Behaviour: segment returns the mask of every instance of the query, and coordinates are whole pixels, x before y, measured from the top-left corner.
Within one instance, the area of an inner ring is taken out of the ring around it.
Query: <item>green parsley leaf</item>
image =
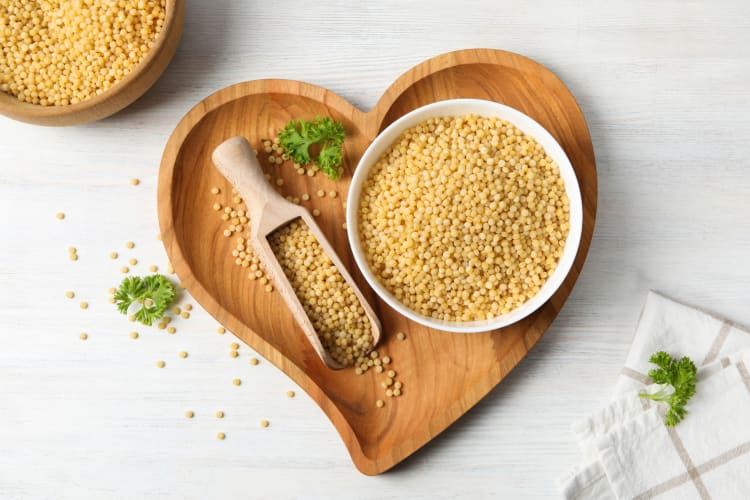
[[[680,422],[687,414],[685,407],[696,391],[697,369],[693,361],[686,357],[676,360],[663,350],[652,355],[649,361],[659,367],[648,371],[649,377],[657,384],[662,385],[656,393],[639,393],[640,397],[667,403],[670,407],[665,416],[665,425],[673,426]]]
[[[314,121],[298,120],[291,120],[279,133],[279,142],[287,154],[298,164],[305,165],[316,162],[321,170],[331,179],[338,179],[341,175],[340,169],[343,159],[343,144],[346,132],[343,125],[329,117],[322,118],[318,117]],[[310,146],[320,144],[320,154],[314,159],[310,152]]]
[[[134,303],[139,305],[138,309],[132,313],[137,321],[150,326],[156,320],[162,318],[165,312],[175,298],[176,292],[174,285],[164,276],[159,273],[145,277],[131,276],[124,279],[114,295],[116,306],[121,313],[127,315]]]

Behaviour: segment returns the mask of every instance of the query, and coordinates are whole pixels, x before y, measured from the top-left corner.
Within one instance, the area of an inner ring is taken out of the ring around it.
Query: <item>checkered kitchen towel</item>
[[[673,301],[650,291],[626,362],[609,405],[574,426],[573,430],[583,453],[586,464],[572,470],[559,483],[565,499],[643,499],[656,497],[660,499],[750,499],[750,334],[749,330],[706,312]],[[666,427],[662,421],[666,405],[637,397],[640,391],[655,392],[647,373],[652,367],[647,360],[651,354],[661,349],[676,357],[689,356],[699,367],[696,395],[689,401],[687,417],[675,427]]]

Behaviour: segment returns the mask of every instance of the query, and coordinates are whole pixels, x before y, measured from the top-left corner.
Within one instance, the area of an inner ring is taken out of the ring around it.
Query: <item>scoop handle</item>
[[[268,203],[277,203],[284,198],[276,191],[265,178],[262,168],[252,147],[245,137],[237,136],[228,139],[215,148],[212,154],[212,160],[218,169],[242,196],[251,214],[260,214]]]

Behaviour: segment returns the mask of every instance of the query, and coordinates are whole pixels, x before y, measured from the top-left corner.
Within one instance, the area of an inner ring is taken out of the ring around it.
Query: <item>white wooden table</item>
[[[160,82],[129,109],[99,123],[60,130],[0,120],[0,498],[547,498],[557,495],[553,480],[579,459],[569,425],[605,401],[625,355],[645,292],[651,287],[749,324],[750,172],[750,4],[744,0],[703,2],[633,0],[617,3],[548,0],[492,1],[346,2],[191,0],[181,48]],[[427,57],[466,47],[495,47],[523,53],[550,67],[571,87],[588,119],[598,160],[600,197],[596,231],[586,267],[563,312],[528,358],[476,408],[431,444],[391,472],[372,479],[357,473],[331,424],[305,393],[289,400],[284,393],[295,385],[266,361],[251,367],[247,346],[236,360],[227,356],[233,336],[215,333],[216,322],[197,307],[189,320],[178,320],[176,336],[143,328],[137,341],[127,337],[134,326],[114,311],[105,291],[119,282],[124,256],[137,256],[139,273],[152,263],[165,267],[166,256],[157,238],[156,181],[161,151],[174,125],[194,103],[219,88],[240,81],[268,77],[300,79],[328,87],[367,110],[396,76]],[[66,247],[75,246],[81,259],[69,262]],[[123,248],[127,239],[137,243],[132,252]],[[107,257],[114,249],[122,255],[117,262]],[[186,409],[196,412],[192,421],[182,417]],[[217,409],[227,412],[223,421],[213,417]],[[257,424],[263,417],[272,423],[266,430]],[[90,302],[88,311],[78,308],[80,299]],[[65,290],[75,290],[75,300],[65,299]],[[134,176],[143,181],[135,188],[128,183]],[[157,359],[166,360],[166,369],[155,368]]]

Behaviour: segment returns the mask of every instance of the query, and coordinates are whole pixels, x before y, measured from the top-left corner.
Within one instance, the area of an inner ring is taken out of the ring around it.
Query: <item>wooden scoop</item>
[[[381,332],[380,322],[356,285],[351,276],[307,210],[283,198],[266,180],[255,153],[245,137],[232,137],[221,144],[213,151],[212,158],[218,169],[242,197],[247,207],[250,220],[251,230],[249,242],[259,259],[265,265],[265,270],[292,313],[295,319],[319,356],[328,367],[334,369],[344,368],[324,348],[311,322],[270,247],[267,237],[277,229],[297,219],[302,219],[355,294],[371,324],[374,348],[379,341]]]

